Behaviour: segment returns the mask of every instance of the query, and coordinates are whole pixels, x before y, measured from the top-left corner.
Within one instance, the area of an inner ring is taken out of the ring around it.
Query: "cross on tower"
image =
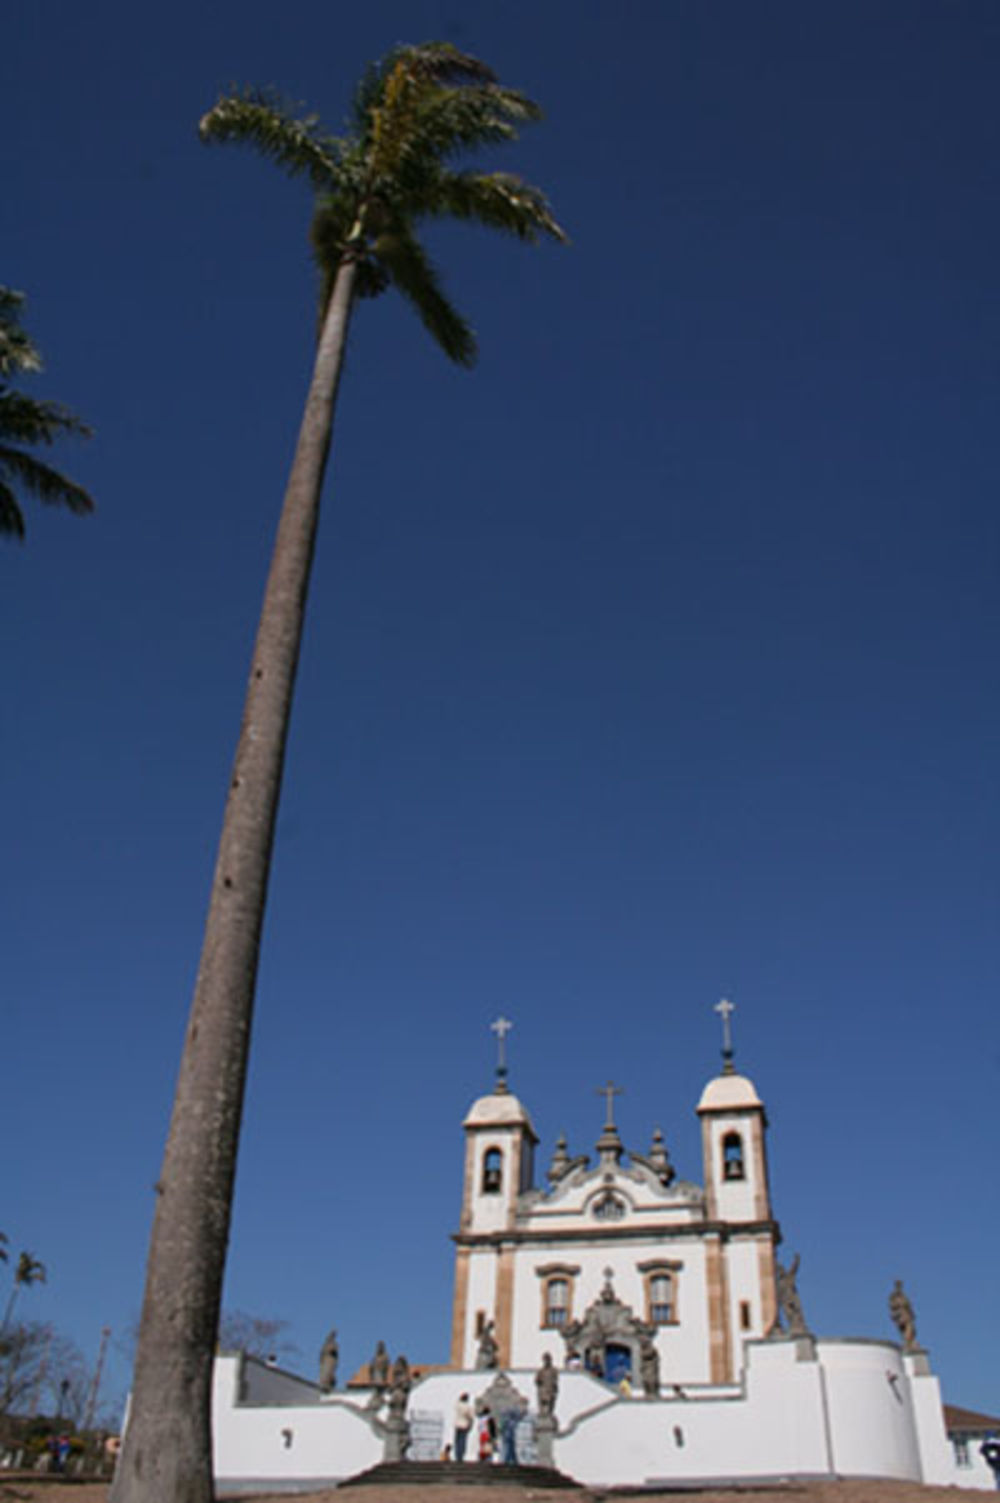
[[[723,1047],[722,1052],[724,1064],[724,1073],[733,1073],[733,1052],[731,1022],[731,1015],[735,1010],[735,1005],[728,1000],[724,998],[713,1009],[722,1018],[723,1034]]]
[[[606,1100],[607,1120],[604,1128],[614,1128],[613,1097],[623,1094],[623,1089],[615,1086],[610,1079],[604,1087],[596,1088],[596,1094],[605,1096]]]
[[[497,1066],[497,1072],[498,1089],[506,1089],[506,1081],[507,1071],[505,1041],[507,1033],[513,1028],[513,1023],[502,1015],[490,1024],[490,1028],[497,1036],[498,1059]]]

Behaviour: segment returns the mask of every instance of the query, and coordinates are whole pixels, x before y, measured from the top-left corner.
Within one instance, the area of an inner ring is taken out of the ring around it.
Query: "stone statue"
[[[476,1370],[492,1370],[498,1367],[499,1350],[498,1345],[494,1332],[494,1324],[493,1320],[488,1320],[484,1326],[479,1339],[476,1361]]]
[[[658,1397],[660,1390],[660,1359],[652,1337],[647,1331],[640,1335],[639,1359],[640,1377],[646,1397]]]
[[[786,1268],[779,1261],[776,1265],[776,1287],[779,1315],[779,1319],[783,1320],[788,1335],[793,1337],[809,1335],[796,1281],[801,1258],[796,1254],[790,1266]],[[777,1329],[777,1319],[771,1332]]]
[[[328,1333],[321,1349],[318,1385],[321,1391],[328,1394],[335,1388],[339,1358],[339,1347],[335,1328]]]
[[[543,1356],[541,1366],[536,1374],[535,1381],[539,1416],[551,1417],[554,1413],[559,1384],[559,1376],[550,1354],[546,1352]]]
[[[378,1389],[383,1389],[388,1386],[390,1377],[390,1362],[384,1341],[379,1340],[369,1366],[369,1375],[372,1386]]]
[[[391,1417],[402,1419],[412,1384],[412,1376],[406,1356],[399,1355],[392,1366],[391,1383],[388,1401],[388,1409]]]
[[[913,1307],[903,1287],[902,1281],[897,1279],[889,1296],[888,1304],[891,1317],[900,1334],[904,1352],[910,1353],[917,1350],[915,1317]]]

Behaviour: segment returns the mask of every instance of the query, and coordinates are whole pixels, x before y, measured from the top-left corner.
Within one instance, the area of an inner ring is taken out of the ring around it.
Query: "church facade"
[[[702,1126],[703,1184],[677,1179],[658,1128],[646,1153],[625,1153],[613,1116],[613,1087],[607,1087],[608,1111],[593,1163],[585,1156],[571,1157],[561,1139],[546,1172],[546,1187],[536,1188],[534,1162],[537,1140],[528,1111],[508,1089],[502,1070],[494,1092],[475,1101],[463,1123],[466,1141],[460,1228],[457,1233],[451,1360],[456,1368],[475,1368],[484,1330],[495,1343],[499,1365],[536,1368],[547,1351],[558,1365],[588,1371],[611,1382],[639,1380],[642,1354],[672,1383],[732,1383],[740,1371],[742,1342],[767,1335],[776,1325],[776,1245],[781,1234],[772,1213],[767,1169],[765,1109],[751,1081],[735,1072],[729,1059],[722,1075],[708,1084],[697,1107]],[[630,1314],[611,1323],[609,1289]]]

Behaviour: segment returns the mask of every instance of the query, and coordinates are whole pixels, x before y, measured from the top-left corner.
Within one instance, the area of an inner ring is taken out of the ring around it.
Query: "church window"
[[[569,1281],[564,1278],[550,1278],[547,1283],[545,1293],[544,1326],[551,1328],[563,1327],[567,1322],[569,1307]]]
[[[618,1220],[623,1218],[625,1214],[625,1205],[619,1198],[610,1192],[607,1192],[594,1203],[593,1212],[595,1219],[605,1221]]]
[[[967,1468],[971,1466],[971,1460],[968,1437],[956,1435],[952,1437],[956,1463],[957,1467]]]
[[[665,1324],[670,1322],[672,1318],[673,1306],[672,1293],[672,1280],[669,1274],[657,1274],[650,1279],[650,1313],[651,1321],[656,1324]]]
[[[740,1330],[747,1331],[751,1329],[751,1309],[750,1302],[746,1300],[742,1300],[739,1305],[740,1321]]]
[[[651,1325],[673,1325],[678,1323],[678,1275],[681,1263],[657,1260],[639,1265],[639,1272],[644,1275],[646,1322]]]
[[[739,1133],[731,1132],[725,1135],[722,1141],[723,1159],[723,1179],[727,1181],[743,1180],[745,1175],[742,1138]]]
[[[500,1150],[496,1148],[490,1148],[484,1153],[482,1171],[482,1193],[487,1194],[499,1193],[502,1185],[502,1156]]]
[[[571,1318],[575,1280],[580,1272],[580,1266],[559,1262],[536,1267],[535,1271],[540,1280],[540,1324],[541,1328],[560,1329],[567,1325]]]

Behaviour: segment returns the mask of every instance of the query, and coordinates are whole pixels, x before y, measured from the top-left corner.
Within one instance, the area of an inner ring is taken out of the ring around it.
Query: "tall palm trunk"
[[[340,264],[320,335],[313,376],[283,506],[257,634],[239,741],[227,800],[203,944],[156,1203],[127,1432],[112,1491],[112,1503],[208,1503],[212,1496],[210,1407],[212,1367],[227,1246],[260,941],[287,734],[322,487],[355,287],[356,264],[347,257]]]

